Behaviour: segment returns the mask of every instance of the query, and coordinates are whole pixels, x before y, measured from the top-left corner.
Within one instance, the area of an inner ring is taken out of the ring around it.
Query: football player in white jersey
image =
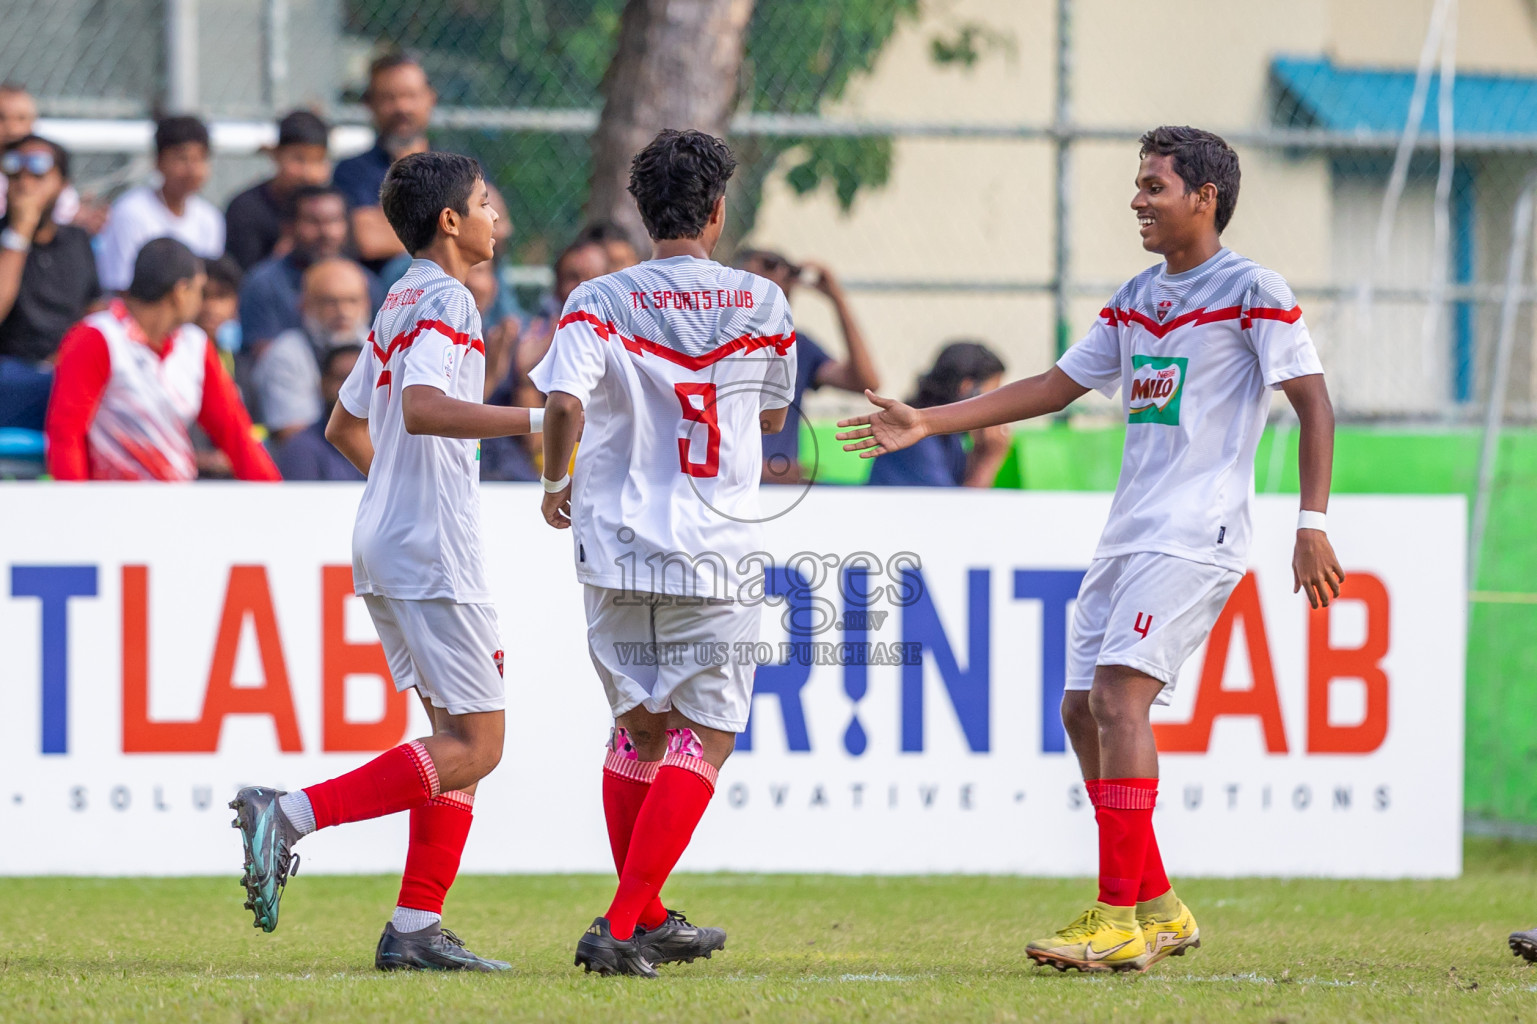
[[[652,259],[582,284],[569,296],[548,353],[530,376],[546,395],[543,515],[552,527],[571,530],[577,574],[584,587],[590,653],[615,719],[603,772],[604,807],[619,884],[612,905],[579,940],[575,961],[589,970],[654,977],[654,964],[706,957],[725,946],[723,930],[695,926],[661,902],[660,892],[714,793],[718,770],[747,722],[755,666],[748,653],[759,638],[759,608],[736,598],[759,542],[762,435],[782,429],[795,380],[794,332],[785,296],[773,282],[710,260],[724,224],[724,192],[736,164],[724,142],[698,131],[664,131],[632,161],[629,188],[655,246]],[[566,473],[580,428],[581,443],[572,472]]]
[[[1246,568],[1255,451],[1267,417],[1270,389],[1282,389],[1300,420],[1301,505],[1293,561],[1295,587],[1317,608],[1339,595],[1343,574],[1324,530],[1333,452],[1333,413],[1316,351],[1291,292],[1280,276],[1224,248],[1219,238],[1236,206],[1240,174],[1237,154],[1217,135],[1187,127],[1160,127],[1143,135],[1132,203],[1144,248],[1165,258],[1124,285],[1088,334],[1049,371],[966,401],[920,410],[870,394],[879,412],[843,421],[845,448],[870,458],[906,447],[929,435],[961,432],[1058,412],[1094,387],[1109,397],[1122,388],[1127,428],[1121,473],[1107,526],[1078,596],[1072,627],[1062,718],[1081,766],[1099,827],[1099,900],[1062,931],[1027,944],[1030,958],[1066,970],[1138,970],[1199,945],[1197,922],[1170,887],[1152,829],[1159,763],[1149,713],[1153,703],[1166,703],[1182,663],[1204,641]]]
[[[400,897],[375,951],[378,969],[500,971],[509,964],[476,956],[440,922],[445,894],[454,881],[471,822],[474,787],[501,759],[504,733],[503,651],[482,563],[478,439],[536,432],[543,411],[482,405],[486,356],[479,314],[465,281],[472,267],[491,258],[496,216],[478,163],[455,153],[432,152],[405,156],[390,168],[381,191],[381,208],[414,261],[381,305],[366,347],[342,389],[325,435],[367,478],[353,536],[355,592],[364,598],[398,690],[415,689],[433,726],[431,736],[395,747],[349,774],[289,794],[262,787],[243,788],[232,803],[245,846],[245,883],[257,926],[273,931],[285,882],[297,862],[291,846],[316,829],[409,810],[410,840]]]

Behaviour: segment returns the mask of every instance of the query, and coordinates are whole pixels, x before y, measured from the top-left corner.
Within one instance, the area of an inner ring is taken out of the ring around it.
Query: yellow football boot
[[[1052,966],[1063,972],[1070,967],[1083,971],[1143,971],[1149,961],[1149,951],[1142,929],[1133,921],[1127,926],[1119,923],[1120,917],[1131,914],[1132,908],[1114,908],[1097,902],[1072,922],[1054,935],[1027,943],[1026,955],[1037,963]]]
[[[1200,947],[1201,943],[1198,924],[1187,906],[1179,901],[1177,913],[1169,919],[1153,916],[1145,916],[1138,918],[1149,958],[1146,966],[1150,966],[1169,956],[1184,956],[1188,950]]]

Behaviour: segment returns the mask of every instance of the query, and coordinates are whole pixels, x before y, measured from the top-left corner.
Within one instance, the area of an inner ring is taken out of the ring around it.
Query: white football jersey
[[[577,574],[581,582],[606,588],[703,597],[733,598],[742,579],[762,570],[742,560],[760,549],[761,411],[789,405],[795,380],[794,332],[789,307],[781,290],[766,279],[707,260],[680,256],[654,260],[584,283],[568,299],[548,353],[530,375],[539,391],[570,393],[584,405],[585,425],[573,472],[572,525]]]
[[[1197,268],[1171,276],[1160,263],[1124,284],[1086,337],[1064,354],[1057,366],[1077,383],[1112,396],[1122,386],[1127,428],[1122,467],[1109,519],[1095,557],[1105,558],[1138,552],[1160,552],[1241,571],[1247,569],[1254,456],[1270,408],[1268,390],[1292,378],[1323,373],[1315,347],[1290,289],[1279,275],[1225,248]]]
[[[402,395],[406,386],[429,385],[452,397],[477,404],[483,401],[485,360],[480,317],[470,291],[431,261],[417,259],[393,286],[375,318],[369,341],[340,392],[340,403],[350,414],[368,420],[374,455],[357,516],[353,544],[355,593],[399,599],[449,599],[464,604],[490,601],[483,564],[479,486],[479,441],[407,433],[402,418]]]

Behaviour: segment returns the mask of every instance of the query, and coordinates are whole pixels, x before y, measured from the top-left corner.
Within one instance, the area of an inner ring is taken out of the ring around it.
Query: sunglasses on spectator
[[[782,269],[788,269],[792,277],[798,278],[802,273],[801,267],[782,257],[775,255],[767,255],[761,254],[756,257],[767,272],[774,273]]]
[[[56,164],[54,154],[46,152],[33,152],[11,151],[0,157],[0,171],[7,176],[16,176],[24,170],[33,176],[42,177],[55,168]]]

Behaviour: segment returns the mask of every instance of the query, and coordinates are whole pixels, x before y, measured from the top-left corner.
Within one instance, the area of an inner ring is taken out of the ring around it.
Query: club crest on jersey
[[[500,676],[505,678],[504,665],[504,650],[498,648],[493,655],[493,660]]]
[[[1129,383],[1128,423],[1156,423],[1177,425],[1188,360],[1184,357],[1147,356],[1134,354],[1132,358],[1133,371]]]
[[[1156,303],[1155,313],[1157,319],[1160,323],[1164,321],[1169,312],[1171,311],[1173,304],[1172,300],[1162,300]]]

